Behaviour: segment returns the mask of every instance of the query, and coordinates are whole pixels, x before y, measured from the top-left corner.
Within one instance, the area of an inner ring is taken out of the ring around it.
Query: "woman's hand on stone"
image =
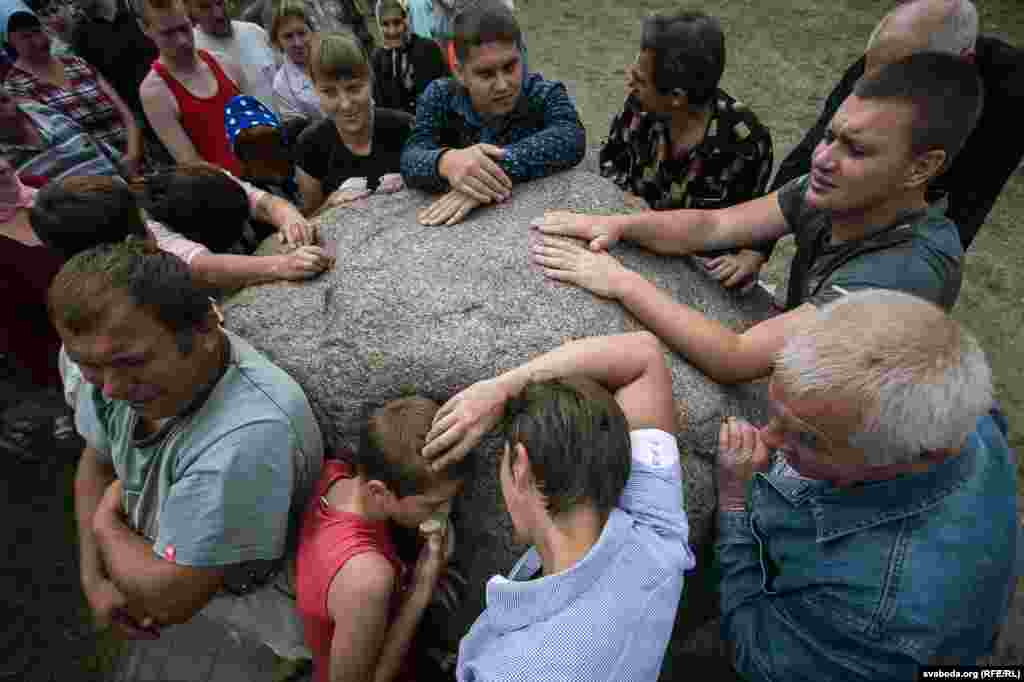
[[[433,461],[430,467],[436,471],[462,460],[468,453],[501,419],[509,395],[497,379],[490,379],[473,384],[450,399],[438,410],[426,438],[426,444],[422,452],[423,456]]]
[[[280,242],[291,245],[296,247],[316,244],[318,240],[317,227],[304,218],[298,216],[292,220],[278,233]]]
[[[617,299],[622,288],[624,277],[630,272],[606,252],[596,252],[587,250],[578,244],[557,237],[545,236],[531,248],[531,258],[549,278],[574,284],[588,290],[601,297]]]
[[[621,236],[613,221],[611,216],[602,216],[562,211],[546,212],[543,217],[534,221],[531,225],[544,234],[568,236],[589,241],[589,247],[591,251],[599,251],[606,250],[618,242]]]
[[[451,190],[429,206],[419,212],[418,219],[421,224],[431,226],[440,225],[451,226],[460,222],[474,209],[481,205],[481,202],[457,190]]]

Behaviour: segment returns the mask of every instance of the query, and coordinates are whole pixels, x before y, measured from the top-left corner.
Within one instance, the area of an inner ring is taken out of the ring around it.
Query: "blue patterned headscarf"
[[[269,108],[257,99],[248,95],[240,95],[231,98],[225,106],[224,120],[225,128],[229,143],[233,150],[237,135],[243,130],[259,126],[266,126],[277,129],[282,127],[276,114]]]

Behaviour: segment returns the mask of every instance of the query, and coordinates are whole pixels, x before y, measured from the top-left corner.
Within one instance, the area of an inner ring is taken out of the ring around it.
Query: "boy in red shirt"
[[[461,488],[460,472],[431,472],[420,454],[438,405],[426,398],[412,397],[389,402],[370,416],[353,463],[327,459],[301,526],[296,566],[297,605],[303,621],[306,644],[313,653],[315,682],[346,680],[412,680],[408,653],[415,630],[443,573],[447,559],[447,524],[432,519]],[[391,523],[419,530],[426,537],[411,574],[397,554],[391,535]]]

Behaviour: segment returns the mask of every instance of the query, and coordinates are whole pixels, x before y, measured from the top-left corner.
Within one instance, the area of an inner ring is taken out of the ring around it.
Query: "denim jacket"
[[[429,85],[418,101],[415,127],[402,153],[401,171],[407,186],[433,192],[448,191],[449,185],[438,171],[438,160],[445,149],[462,149],[482,142],[504,148],[504,157],[497,162],[514,183],[536,179],[579,165],[586,153],[586,133],[575,108],[562,83],[544,80],[540,74],[525,75],[518,102],[511,112],[495,120],[485,121],[476,113],[466,92],[454,79],[438,79]]]
[[[922,473],[840,489],[827,482],[800,478],[780,457],[768,472],[756,474],[749,487],[748,512],[720,512],[716,552],[722,572],[721,597],[723,636],[732,644],[734,668],[748,680],[798,681],[916,679],[918,666],[934,661],[969,663],[989,651],[1009,601],[1017,540],[1015,459],[1007,443],[1005,421],[995,410],[981,418],[959,454]]]

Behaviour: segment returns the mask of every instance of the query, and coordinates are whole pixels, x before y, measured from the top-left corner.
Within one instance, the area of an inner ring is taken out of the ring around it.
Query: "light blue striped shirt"
[[[642,682],[656,681],[673,626],[684,583],[684,572],[695,564],[688,542],[688,525],[684,507],[678,449],[674,436],[660,430],[632,431],[632,471],[617,508],[613,509],[600,537],[584,558],[567,571],[533,580],[528,579],[542,567],[538,553],[532,548],[519,560],[507,578],[496,576],[487,582],[486,607],[460,644],[457,674],[459,682],[537,681]]]

